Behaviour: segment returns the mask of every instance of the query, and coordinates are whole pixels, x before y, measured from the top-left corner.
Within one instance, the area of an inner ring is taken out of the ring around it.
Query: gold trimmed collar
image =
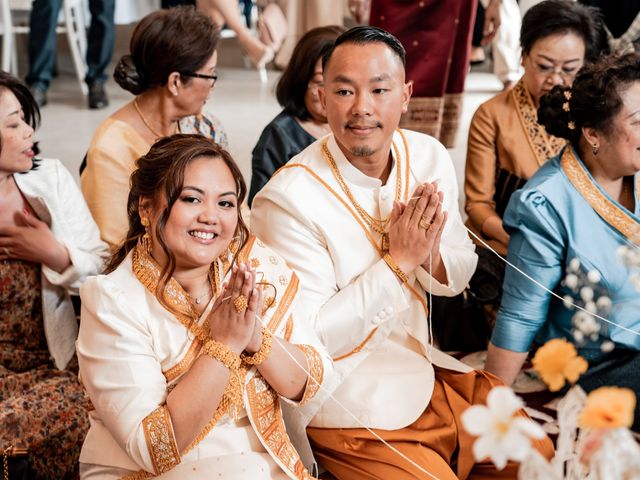
[[[543,164],[549,159],[557,155],[566,142],[565,140],[558,138],[547,133],[544,127],[538,123],[537,116],[537,111],[530,94],[526,88],[521,78],[513,88],[511,94],[522,126],[539,166]]]
[[[619,232],[629,240],[635,239],[640,231],[640,221],[626,209],[603,193],[580,160],[579,160],[570,146],[566,146],[561,158],[561,167],[573,185],[580,194],[604,221]],[[636,181],[634,196],[637,202],[638,194],[640,187],[640,177]]]

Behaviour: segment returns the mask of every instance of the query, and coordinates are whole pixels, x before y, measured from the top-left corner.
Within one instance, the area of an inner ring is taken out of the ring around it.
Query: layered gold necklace
[[[355,209],[361,220],[372,230],[381,236],[381,250],[386,252],[388,249],[388,226],[390,219],[390,215],[385,219],[379,219],[372,216],[358,203],[346,182],[338,167],[336,162],[328,147],[328,140],[325,140],[322,145],[321,151],[329,165],[335,178],[344,194]],[[402,190],[401,169],[401,161],[398,149],[394,143],[392,143],[396,161],[396,185],[395,200],[399,202],[401,197]]]

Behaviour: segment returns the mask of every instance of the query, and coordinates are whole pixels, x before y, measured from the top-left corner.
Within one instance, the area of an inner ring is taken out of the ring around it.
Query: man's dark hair
[[[358,45],[363,45],[375,43],[383,43],[391,49],[401,61],[403,66],[406,66],[406,53],[402,44],[395,36],[384,30],[376,27],[366,26],[358,26],[348,30],[339,36],[335,41],[332,47],[328,51],[324,53],[322,63],[324,70],[334,51],[340,44],[350,43]]]

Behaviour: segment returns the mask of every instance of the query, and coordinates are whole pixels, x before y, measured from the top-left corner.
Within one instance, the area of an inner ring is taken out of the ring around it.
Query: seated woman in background
[[[93,216],[100,229],[102,237],[113,249],[123,241],[127,232],[127,215],[126,208],[130,176],[137,158],[147,153],[150,147],[157,139],[178,132],[203,134],[226,147],[226,136],[214,116],[201,112],[216,82],[216,60],[217,28],[210,19],[192,7],[178,7],[173,9],[153,12],[142,19],[133,32],[130,45],[131,54],[123,56],[116,68],[114,77],[121,87],[136,95],[134,99],[112,115],[97,129],[88,151],[86,168],[81,175],[81,188]]]
[[[512,268],[506,270],[502,303],[490,345],[486,369],[511,384],[535,341],[541,344],[552,338],[587,339],[579,344],[579,352],[589,363],[589,370],[578,382],[587,392],[605,384],[631,388],[640,396],[640,382],[637,373],[640,368],[640,337],[632,332],[640,332],[640,295],[630,278],[631,273],[618,258],[619,247],[634,242],[640,230],[640,56],[631,54],[621,57],[606,57],[594,64],[583,67],[571,87],[557,86],[541,100],[538,117],[549,133],[570,142],[559,155],[541,167],[522,189],[514,193],[505,213],[504,224],[510,236],[508,260],[531,277],[559,295],[574,297],[574,302],[589,301],[573,291],[576,282],[563,282],[568,266],[579,261],[584,275],[593,271],[589,278],[599,280],[599,285],[611,302],[610,309],[594,305],[588,306],[619,326],[601,323],[597,341],[580,333],[585,316],[565,307],[562,302]],[[640,412],[636,403],[635,430],[640,426]],[[613,342],[615,349],[602,348],[602,342]],[[588,315],[586,322],[597,325],[600,321]]]
[[[316,140],[330,132],[325,113],[319,98],[318,90],[323,87],[322,66],[322,57],[341,33],[345,31],[343,27],[335,26],[314,28],[303,36],[295,47],[291,60],[282,75],[276,87],[276,97],[283,110],[264,129],[252,153],[252,176],[248,202],[250,206],[253,198],[271,177],[274,172]]]
[[[32,138],[40,118],[38,107],[27,86],[7,73],[0,71],[0,451],[12,446],[29,449],[33,479],[73,478],[76,474],[80,447],[89,426],[85,396],[77,378],[77,364],[74,354],[78,325],[69,294],[77,290],[86,277],[100,272],[108,251],[71,175],[57,159],[33,160],[38,149]]]
[[[547,133],[537,122],[536,110],[541,97],[557,85],[570,86],[576,74],[584,62],[596,59],[606,44],[606,37],[597,11],[570,0],[546,0],[532,7],[523,18],[520,37],[524,75],[512,90],[505,91],[481,105],[474,115],[470,127],[465,172],[465,210],[469,217],[468,226],[501,254],[506,255],[509,237],[502,225],[502,216],[511,194],[525,183],[541,165],[557,154],[566,142]]]
[[[82,379],[95,409],[91,414],[91,427],[81,453],[81,479],[157,476],[162,479],[211,478],[264,480],[289,478],[308,479],[309,475],[286,434],[279,399],[302,405],[315,396],[332,366],[312,331],[296,318],[297,278],[281,259],[248,233],[239,209],[247,190],[238,167],[227,152],[201,135],[177,135],[159,140],[140,160],[131,178],[131,192],[128,199],[129,229],[126,241],[113,256],[105,276],[93,277],[82,289],[82,319],[77,347]],[[299,432],[304,432],[304,417],[297,415]]]

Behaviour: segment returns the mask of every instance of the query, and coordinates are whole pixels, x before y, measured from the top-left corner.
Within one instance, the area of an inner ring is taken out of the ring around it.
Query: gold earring
[[[151,238],[149,234],[149,229],[150,223],[148,217],[141,217],[141,225],[145,228],[145,232],[139,239],[139,245],[142,251],[149,255],[150,255],[152,250],[151,245]]]
[[[592,147],[592,151],[593,155],[597,155],[599,151],[599,146],[597,144],[593,144]]]

